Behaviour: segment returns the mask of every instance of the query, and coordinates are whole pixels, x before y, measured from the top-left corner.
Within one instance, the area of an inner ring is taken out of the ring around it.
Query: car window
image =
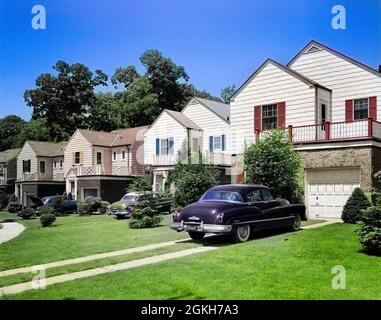
[[[127,194],[120,200],[123,202],[131,202],[136,201],[138,200],[138,196],[129,194]]]
[[[273,197],[270,191],[271,190],[266,189],[262,189],[261,192],[262,192],[262,196],[264,200],[265,201],[269,201],[273,200]]]
[[[259,189],[257,189],[252,191],[247,194],[247,202],[251,203],[252,202],[256,202],[263,201],[262,195]]]
[[[203,196],[201,199],[201,200],[208,201],[216,200],[221,201],[230,201],[241,202],[243,201],[241,195],[235,192],[225,191],[207,191]]]

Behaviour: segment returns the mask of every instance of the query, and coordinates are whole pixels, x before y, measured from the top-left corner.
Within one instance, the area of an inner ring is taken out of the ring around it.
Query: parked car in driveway
[[[264,229],[286,227],[294,231],[299,229],[302,221],[307,220],[305,206],[301,204],[291,204],[286,200],[278,198],[274,198],[269,188],[259,185],[220,185],[212,188],[205,192],[198,202],[189,205],[178,212],[174,213],[171,228],[177,231],[187,231],[192,239],[201,240],[206,233],[231,234],[237,242],[243,242],[247,241],[253,231]]]
[[[71,199],[66,196],[58,195],[54,195],[56,196],[49,196],[41,198],[35,197],[30,197],[30,198],[33,202],[29,207],[35,210],[37,215],[39,215],[39,210],[43,207],[52,207],[55,211],[57,213],[61,214],[65,214],[76,213],[77,211],[77,202]]]
[[[125,218],[130,218],[137,203],[142,193],[131,192],[124,195],[120,201],[115,202],[111,204],[111,214],[117,215],[115,216],[120,219]],[[158,193],[154,193],[152,197],[151,204],[152,207],[160,212],[169,212],[172,204],[172,199],[169,197],[164,197]]]

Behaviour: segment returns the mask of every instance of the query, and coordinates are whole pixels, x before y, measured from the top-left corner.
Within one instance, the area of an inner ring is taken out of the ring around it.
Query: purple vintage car
[[[302,220],[307,220],[305,210],[305,206],[301,204],[290,204],[287,200],[274,198],[269,188],[259,185],[222,185],[214,187],[205,192],[199,201],[189,205],[180,211],[173,214],[173,221],[170,227],[177,231],[187,231],[192,239],[201,240],[206,233],[232,234],[236,242],[244,242],[248,240],[252,231],[257,230],[273,228],[288,228],[293,231],[299,230]]]

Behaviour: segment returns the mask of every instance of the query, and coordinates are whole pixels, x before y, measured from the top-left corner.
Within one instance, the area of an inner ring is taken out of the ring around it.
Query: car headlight
[[[180,211],[175,211],[172,216],[173,222],[178,222],[178,221],[180,217]]]
[[[224,217],[224,213],[219,213],[216,218],[216,222],[220,224],[224,223],[223,222]]]

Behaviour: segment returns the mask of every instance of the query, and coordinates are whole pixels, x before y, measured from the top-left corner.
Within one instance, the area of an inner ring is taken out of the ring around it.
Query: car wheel
[[[291,227],[292,232],[293,231],[297,231],[300,230],[301,226],[301,218],[299,214],[297,214],[296,213],[295,218]]]
[[[250,225],[246,224],[247,225],[241,225],[237,227],[234,234],[234,238],[235,242],[245,242],[249,239],[251,231]]]
[[[205,234],[204,232],[188,232],[189,236],[194,240],[202,240],[204,238]]]

